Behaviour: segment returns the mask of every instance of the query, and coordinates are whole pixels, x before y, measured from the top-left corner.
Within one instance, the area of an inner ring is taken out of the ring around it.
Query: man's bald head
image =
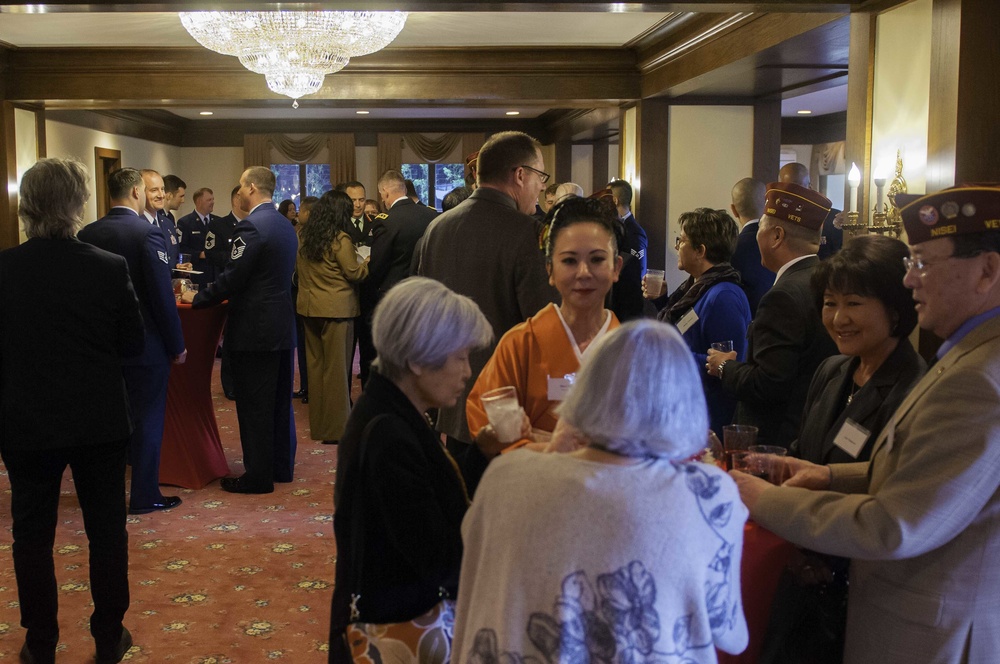
[[[784,166],[779,170],[778,177],[779,182],[784,183],[793,183],[808,188],[810,187],[810,177],[808,168],[804,165],[795,161]]]
[[[766,195],[766,184],[753,178],[740,179],[734,186],[731,193],[733,210],[743,223],[755,219],[759,219],[763,212]]]

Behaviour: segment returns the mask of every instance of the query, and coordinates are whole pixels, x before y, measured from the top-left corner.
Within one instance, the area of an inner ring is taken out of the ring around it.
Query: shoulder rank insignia
[[[232,243],[231,260],[236,260],[240,258],[244,253],[246,246],[246,241],[241,237],[239,237]]]

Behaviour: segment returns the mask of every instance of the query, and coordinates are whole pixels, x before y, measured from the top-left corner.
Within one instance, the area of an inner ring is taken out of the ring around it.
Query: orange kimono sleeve
[[[496,349],[477,379],[466,401],[466,415],[471,436],[475,439],[481,429],[488,424],[488,419],[481,403],[480,396],[493,389],[506,386],[514,386],[517,390],[519,402],[524,405],[527,377],[524,365],[527,361],[526,340],[529,333],[527,329],[528,323],[523,323],[514,327],[502,337]]]

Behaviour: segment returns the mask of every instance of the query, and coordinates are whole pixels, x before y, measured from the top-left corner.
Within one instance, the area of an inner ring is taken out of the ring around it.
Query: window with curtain
[[[333,188],[330,182],[330,164],[271,164],[271,170],[276,176],[276,187],[273,199],[277,204],[286,199],[293,200],[298,208],[302,199],[307,196],[313,196],[318,197]]]
[[[404,177],[413,181],[418,196],[422,202],[440,210],[445,196],[455,188],[465,185],[464,177],[465,167],[464,163],[439,163],[435,164],[421,163],[402,164],[402,173]],[[433,192],[433,196],[429,196],[429,192]]]

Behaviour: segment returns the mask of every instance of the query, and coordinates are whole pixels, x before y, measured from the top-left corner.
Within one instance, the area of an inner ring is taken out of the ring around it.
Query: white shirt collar
[[[156,217],[149,212],[148,210],[144,209],[143,214],[148,221],[152,224],[156,224]]]
[[[789,268],[793,265],[806,259],[817,256],[817,254],[810,254],[802,256],[789,261],[785,264],[777,271],[775,279],[775,284],[787,270]]]
[[[389,206],[390,208],[394,206],[400,201],[406,199],[408,199],[408,196],[403,195],[405,196],[400,197],[393,201],[391,205]]]
[[[743,226],[743,228],[745,228],[751,225],[754,225],[759,224],[759,218],[755,219],[752,219],[746,222]]]
[[[263,205],[268,204],[272,205],[273,208],[273,201],[269,199],[269,200],[264,201],[259,204],[251,209],[249,213],[250,214],[251,214],[258,208]]]

